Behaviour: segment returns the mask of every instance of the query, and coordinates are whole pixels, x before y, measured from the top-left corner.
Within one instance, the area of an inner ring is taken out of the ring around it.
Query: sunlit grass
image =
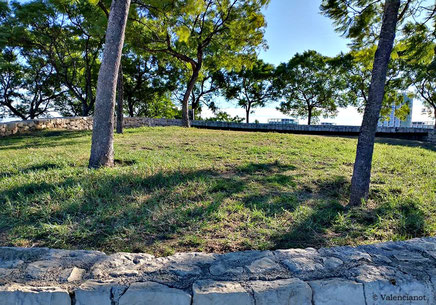
[[[109,169],[93,170],[86,169],[90,147],[90,132],[51,131],[0,139],[0,245],[93,249],[108,251],[138,251],[164,255],[182,251],[221,252],[248,249],[266,249],[313,246],[351,245],[432,235],[436,234],[436,147],[408,141],[384,140],[376,144],[370,199],[364,206],[351,209],[346,208],[356,144],[356,139],[271,133],[253,133],[168,127],[131,129],[116,137],[115,144],[117,166]]]

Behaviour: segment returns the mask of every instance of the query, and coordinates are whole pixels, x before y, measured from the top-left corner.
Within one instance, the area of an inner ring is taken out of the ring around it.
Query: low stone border
[[[344,126],[334,125],[330,126],[320,125],[304,125],[249,123],[251,124],[227,122],[199,121],[193,120],[190,125],[199,128],[222,129],[232,130],[249,131],[284,132],[306,134],[331,135],[346,135],[355,136],[359,134],[360,127],[356,126]],[[83,130],[92,130],[92,117],[73,117],[69,118],[39,119],[35,120],[0,123],[0,137],[16,134],[20,134],[35,130],[50,129]],[[400,138],[425,141],[433,143],[436,143],[436,129],[398,127],[400,128],[382,127],[378,127],[377,132],[377,136],[383,137]],[[182,126],[182,121],[178,119],[151,118],[139,117],[126,117],[123,121],[124,127],[129,128],[134,128],[146,126],[152,127],[159,126]]]
[[[0,305],[192,305],[232,305],[330,305],[423,304],[436,305],[436,238],[424,238],[401,242],[391,242],[355,247],[314,248],[267,251],[249,251],[223,254],[183,253],[161,258],[146,254],[118,253],[109,255],[95,251],[73,251],[42,248],[0,248]]]

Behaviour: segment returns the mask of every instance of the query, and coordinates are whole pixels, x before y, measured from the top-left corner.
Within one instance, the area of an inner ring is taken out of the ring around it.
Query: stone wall
[[[426,140],[428,142],[432,143],[436,143],[436,129],[431,129],[433,130],[429,130]]]
[[[249,123],[251,124],[227,122],[199,121],[193,121],[191,126],[202,128],[235,130],[248,131],[266,131],[283,132],[305,134],[332,135],[344,135],[357,136],[360,131],[360,126],[326,125],[304,125],[282,124]],[[427,141],[429,139],[433,140],[436,144],[436,140],[427,136],[434,130],[432,129],[404,127],[377,127],[377,136],[382,137],[402,138],[407,139]]]
[[[36,130],[51,129],[81,130],[92,130],[92,117],[72,117],[70,118],[61,118],[41,119],[21,121],[17,121],[4,123],[0,123],[0,136],[6,136],[16,134],[20,134]]]
[[[163,126],[182,126],[182,124],[181,120],[177,119],[167,119],[163,118],[159,119],[152,118],[138,117],[127,117],[123,119],[123,126],[126,128],[136,128],[146,126],[150,127]]]
[[[202,128],[234,130],[247,131],[261,131],[282,132],[308,134],[329,135],[349,135],[353,136],[358,135],[360,127],[356,126],[341,126],[335,125],[331,126],[319,125],[312,125],[270,124],[254,123],[246,124],[242,123],[199,121],[193,120],[191,124],[193,127]],[[4,123],[0,123],[0,137],[15,134],[19,134],[35,130],[50,129],[85,130],[92,130],[92,117],[74,117],[68,118],[42,119]],[[436,137],[434,129],[416,128],[409,128],[401,127],[397,128],[387,127],[378,127],[376,136],[385,137],[402,138],[415,140],[428,141],[436,144]],[[182,126],[181,120],[177,119],[161,119],[138,117],[127,117],[123,119],[125,128],[135,128],[145,126]]]
[[[71,251],[42,248],[0,248],[0,305],[220,305],[332,305],[421,304],[436,305],[436,238],[424,238],[401,242],[392,242],[354,247],[315,248],[268,251],[249,251],[223,254],[181,253],[168,257],[157,258],[147,254],[118,253],[109,255],[94,251]]]

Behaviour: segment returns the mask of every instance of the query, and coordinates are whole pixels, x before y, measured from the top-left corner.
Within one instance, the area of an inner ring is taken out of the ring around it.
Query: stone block
[[[363,284],[352,281],[340,279],[331,279],[327,280],[310,281],[310,283],[313,293],[313,305],[365,305],[365,298],[363,290]]]
[[[59,288],[53,287],[38,287],[40,288],[13,285],[11,286],[6,286],[0,287],[0,305],[71,305],[71,299],[67,291]]]
[[[191,295],[183,291],[178,289],[170,288],[164,285],[152,282],[143,282],[141,283],[135,283],[131,285],[127,290],[121,297],[119,301],[119,305],[191,305]]]
[[[286,280],[266,281],[255,281],[250,283],[249,285],[253,292],[256,305],[292,305],[296,304],[301,305],[311,305],[312,293],[310,286],[306,283],[297,279],[284,279]]]
[[[75,301],[76,299],[75,305],[112,305],[111,294],[111,289],[112,287],[110,283],[99,282],[95,281],[88,281],[81,285],[75,292]]]
[[[421,305],[433,305],[434,298],[432,289],[430,283],[427,284],[423,282],[413,281],[403,281],[399,282],[394,279],[382,281],[381,280],[364,283],[364,289],[367,302],[366,305],[402,305],[406,304]]]
[[[209,280],[203,281],[198,281],[194,283],[193,288],[193,305],[228,305],[232,304],[243,305],[254,305],[254,300],[244,287],[240,283],[236,282],[221,282]]]

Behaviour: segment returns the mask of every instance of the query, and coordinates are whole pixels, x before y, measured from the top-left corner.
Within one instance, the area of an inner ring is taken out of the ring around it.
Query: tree
[[[138,32],[137,46],[153,53],[160,53],[166,56],[179,60],[187,73],[187,82],[182,101],[182,118],[184,126],[189,127],[189,101],[193,89],[203,69],[218,70],[222,68],[234,68],[251,59],[255,54],[256,48],[263,43],[263,28],[266,24],[260,9],[270,1],[266,0],[228,0],[224,1],[212,0],[166,0],[162,1],[154,0],[138,0]]]
[[[359,50],[352,50],[346,54],[341,54],[332,59],[330,63],[334,68],[336,72],[334,77],[339,77],[343,79],[342,97],[346,100],[346,104],[357,107],[358,111],[363,113],[364,109],[368,102],[368,91],[370,86],[373,67],[374,58],[377,46],[376,45]],[[404,91],[408,86],[405,81],[404,75],[403,62],[399,45],[392,51],[391,60],[388,67],[387,78],[385,86],[385,94],[383,99],[380,117],[388,117],[392,110],[392,105],[400,106],[401,112],[407,115],[407,104],[404,104]]]
[[[311,125],[313,119],[322,115],[325,117],[336,115],[338,106],[345,106],[345,102],[341,94],[344,86],[343,81],[334,70],[334,66],[329,64],[329,58],[323,56],[315,51],[305,51],[304,53],[295,55],[288,63],[279,65],[276,70],[276,77],[274,85],[286,101],[281,102],[279,109],[283,113],[305,118],[307,118],[308,125]]]
[[[215,115],[216,116],[206,119],[207,121],[226,122],[232,122],[241,123],[245,119],[238,116],[233,117],[229,114],[226,112],[222,111],[218,111]]]
[[[424,105],[428,110],[428,114],[433,114],[433,118],[435,119],[434,126],[436,130],[436,63],[436,59],[432,65],[414,65],[413,69],[412,80],[413,85],[416,91],[416,95],[423,101]]]
[[[19,117],[23,120],[32,119],[45,115],[54,109],[54,103],[65,100],[65,93],[61,88],[59,81],[53,73],[53,67],[50,65],[41,57],[37,53],[18,50],[11,48],[6,48],[0,54],[0,117],[9,116]]]
[[[274,67],[270,64],[265,63],[261,60],[257,60],[252,66],[244,67],[239,71],[235,71],[229,74],[225,91],[226,98],[237,100],[239,106],[245,110],[246,116],[246,123],[249,123],[249,117],[255,108],[260,107],[264,107],[267,102],[274,98],[272,87],[274,72]]]
[[[197,83],[194,87],[191,93],[191,105],[193,113],[193,118],[195,118],[196,114],[200,117],[202,107],[202,103],[204,105],[214,112],[215,112],[219,109],[213,99],[215,97],[220,94],[220,91],[226,87],[226,71],[217,70],[219,71],[206,71],[208,75],[204,75]]]
[[[147,55],[139,55],[132,51],[127,53],[122,57],[124,76],[124,89],[125,109],[130,117],[136,116],[157,117],[173,118],[179,113],[170,98],[172,93],[176,88],[177,71],[174,71],[172,67],[165,66],[165,63],[160,63],[156,57]]]
[[[96,107],[94,116],[91,152],[89,163],[89,168],[97,168],[103,166],[113,166],[114,162],[113,140],[114,126],[114,109],[115,105],[117,81],[122,52],[124,41],[124,37],[127,20],[130,4],[130,0],[113,0],[110,12],[106,34],[105,45],[102,62],[99,73],[97,86]]]
[[[362,201],[367,199],[369,191],[371,168],[376,130],[383,99],[387,72],[395,37],[400,8],[400,0],[386,0],[384,4],[384,11],[377,50],[375,54],[370,87],[368,97],[368,101],[365,107],[363,120],[359,136],[352,180],[351,185],[351,191],[349,205],[354,206],[359,205]],[[353,1],[346,3],[339,1],[329,0],[323,2],[322,10],[335,19],[337,26],[345,18],[349,21],[347,25],[339,25],[339,28],[348,31],[350,37],[354,37],[359,44],[371,30],[370,21],[374,22],[377,15],[378,3],[366,1]],[[353,15],[350,19],[347,14],[350,8],[357,11],[361,9],[360,14]]]
[[[424,105],[427,109],[429,115],[433,114],[433,118],[435,119],[435,129],[436,127],[436,41],[436,30],[431,31],[431,29],[425,24],[418,24],[408,23],[403,31],[406,38],[403,42],[405,45],[404,51],[406,58],[404,65],[407,77],[407,85],[411,85],[415,90],[415,96],[422,100]]]
[[[88,116],[93,112],[95,100],[95,87],[99,65],[99,58],[104,40],[104,25],[107,19],[102,11],[87,1],[77,1],[71,2],[52,0],[35,0],[28,2],[20,3],[12,2],[12,14],[10,20],[10,30],[8,34],[8,44],[36,52],[52,66],[59,80],[68,90],[69,98],[56,105],[56,110],[63,115],[77,115]]]
[[[365,108],[363,120],[359,136],[352,180],[349,205],[354,206],[358,205],[368,197],[371,172],[371,168],[376,129],[383,100],[388,66],[397,32],[405,34],[402,39],[409,42],[415,40],[417,45],[410,47],[416,59],[428,43],[427,39],[416,41],[417,35],[411,35],[411,39],[407,37],[407,30],[416,26],[421,26],[431,20],[436,22],[436,5],[424,6],[425,2],[418,0],[407,0],[402,3],[398,0],[353,0],[349,1],[329,0],[323,0],[321,7],[323,13],[333,19],[337,29],[353,41],[352,49],[361,49],[366,45],[375,43],[378,39],[378,46],[374,58],[371,82],[368,97],[368,102]],[[426,16],[418,16],[424,11]]]

